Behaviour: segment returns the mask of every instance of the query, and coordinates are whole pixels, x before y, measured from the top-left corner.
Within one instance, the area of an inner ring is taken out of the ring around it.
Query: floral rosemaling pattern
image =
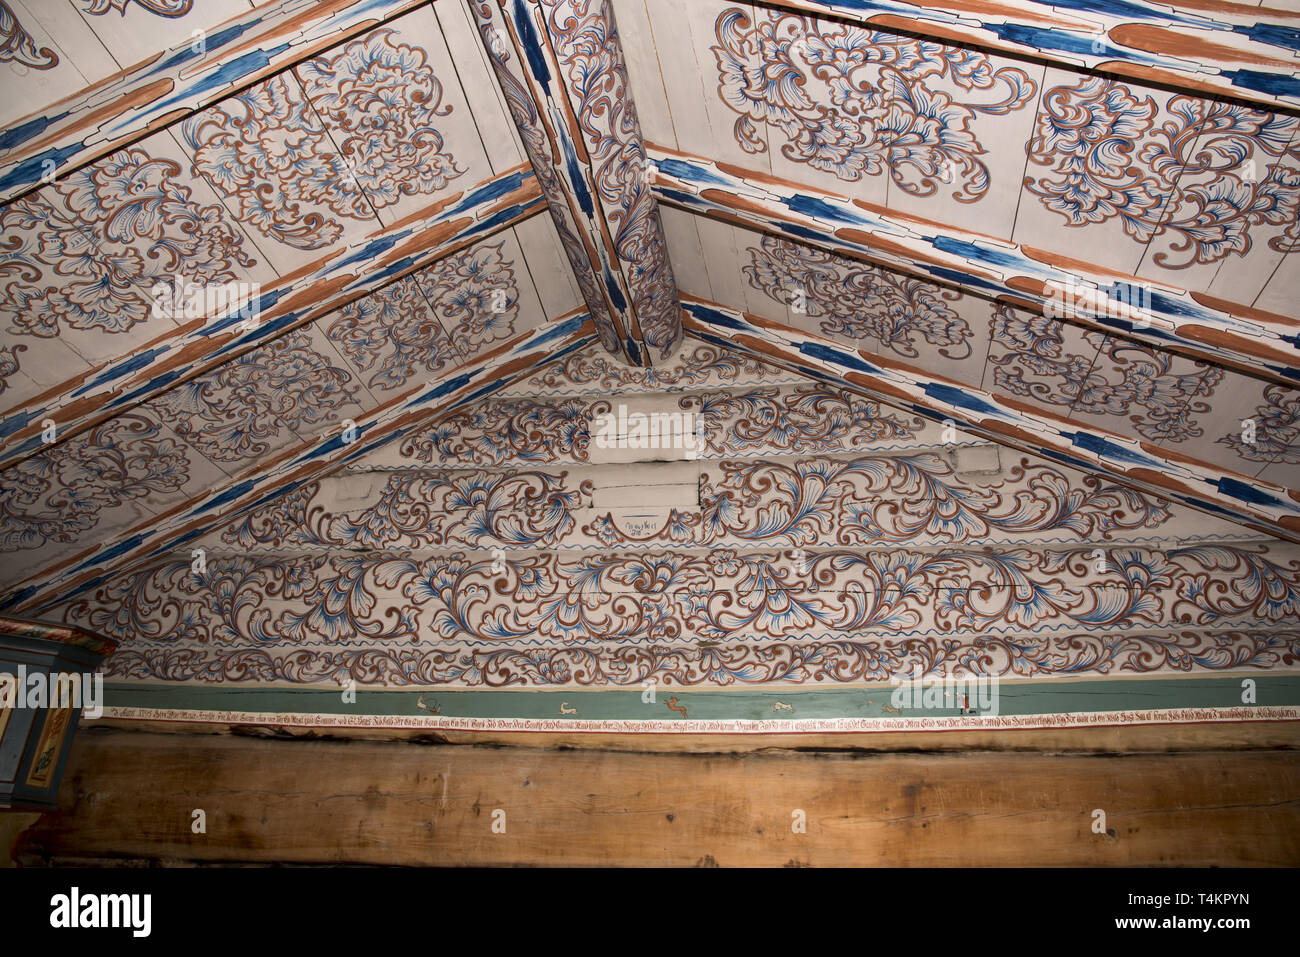
[[[718,457],[763,449],[778,453],[850,451],[908,439],[922,427],[919,419],[888,412],[878,403],[832,387],[810,385],[787,389],[772,387],[732,392],[704,392],[680,404],[703,418],[704,455]],[[593,422],[613,408],[606,400],[570,398],[548,401],[521,399],[485,403],[458,413],[402,441],[401,456],[424,465],[500,465],[513,460],[525,462],[588,462]]]
[[[38,48],[32,37],[23,27],[9,4],[0,0],[0,63],[15,63],[25,67],[41,70],[53,69],[60,61],[58,55],[53,49],[45,47]]]
[[[315,501],[320,491],[320,483],[310,483],[253,512],[221,533],[222,542],[247,548],[334,547],[381,549],[399,547],[481,546],[486,543],[507,547],[541,547],[561,545],[575,529],[575,513],[590,499],[591,485],[568,483],[566,473],[516,472],[507,476],[477,471],[457,475],[399,474],[390,476],[373,504],[353,515],[331,512]]]
[[[196,573],[186,558],[126,574],[66,608],[66,620],[139,644],[265,646],[284,644],[382,649],[395,643],[452,643],[469,648],[642,645],[665,641],[802,642],[914,636],[1075,633],[1188,626],[1225,628],[1294,621],[1300,612],[1300,561],[1294,550],[1218,545],[1159,550],[1112,546],[1104,570],[1097,572],[1091,544],[1070,549],[817,550],[802,569],[782,552],[717,549],[704,553],[607,553],[571,558],[551,552],[499,560],[459,552],[422,557],[395,554],[209,557],[204,570]]]
[[[172,283],[180,275],[193,282],[220,284],[244,278],[237,268],[255,266],[256,260],[245,250],[243,233],[232,224],[220,205],[199,206],[189,187],[175,181],[181,169],[170,161],[151,158],[134,147],[116,153],[10,205],[0,212],[0,280],[0,311],[10,317],[9,334],[53,338],[68,329],[123,333],[150,317],[154,304],[150,291],[157,282]]]
[[[402,456],[423,465],[446,464],[498,465],[514,460],[522,462],[587,461],[593,402],[575,399],[558,402],[540,402],[532,400],[516,400],[478,404],[444,419],[436,425],[403,440],[400,450]]]
[[[1300,146],[1293,139],[1300,122],[1295,117],[1261,111],[1242,105],[1176,95],[1168,103],[1166,120],[1156,125],[1156,101],[1123,83],[1099,77],[1082,77],[1075,83],[1047,89],[1028,148],[1030,162],[1049,171],[1025,177],[1026,189],[1074,228],[1118,219],[1127,235],[1143,244],[1172,233],[1171,250],[1154,254],[1155,265],[1173,270],[1247,254],[1252,249],[1251,228],[1263,224],[1287,227],[1269,240],[1270,248],[1284,252],[1300,240],[1300,164]]]
[[[656,204],[645,176],[646,160],[617,31],[605,0],[541,0],[555,53],[567,76],[574,109],[582,130],[596,184],[609,223],[618,257],[625,265],[635,314],[646,342],[662,358],[667,358],[681,336],[677,289]]]
[[[375,370],[366,382],[370,388],[385,390],[399,387],[418,374],[433,374],[453,363],[459,354],[444,328],[431,311],[418,282],[408,277],[343,307],[338,318],[327,327],[327,335],[363,374]]]
[[[784,390],[773,387],[732,392],[707,393],[700,396],[699,414],[703,417],[707,453],[718,456],[747,454],[761,448],[778,453],[836,452],[855,450],[913,438],[922,427],[922,420],[890,411],[879,403],[843,390],[817,385]]]
[[[1111,540],[1129,532],[1157,534],[1171,516],[1166,502],[1086,476],[1073,482],[1057,469],[1018,462],[1005,480],[981,482],[958,476],[939,454],[922,453],[907,455],[875,455],[850,461],[819,457],[787,462],[723,461],[700,478],[699,510],[674,509],[645,529],[643,516],[635,516],[635,531],[625,516],[590,511],[591,484],[563,472],[520,471],[505,475],[485,470],[451,473],[402,472],[389,475],[370,505],[347,513],[328,509],[318,483],[307,484],[222,531],[222,543],[247,549],[323,548],[426,549],[453,546],[480,548],[555,548],[704,547],[808,546],[829,542],[850,546],[1000,543],[1035,540]]]
[[[98,525],[103,510],[156,493],[177,491],[188,482],[190,465],[184,445],[164,435],[157,421],[129,412],[63,442],[56,448],[33,456],[0,473],[0,552],[14,552],[37,548],[49,542],[72,542]]]
[[[1294,465],[1300,464],[1300,391],[1278,384],[1269,384],[1264,391],[1265,402],[1256,408],[1254,418],[1256,427],[1253,442],[1247,442],[1239,431],[1217,439],[1218,444],[1226,445],[1243,458],[1249,461]]]
[[[432,374],[471,356],[479,347],[514,335],[519,314],[519,294],[512,264],[503,257],[504,242],[479,246],[453,254],[415,274],[344,307],[326,332],[362,373],[374,370],[368,381],[369,387],[387,390],[402,386],[418,374]]]
[[[992,350],[988,358],[996,389],[1086,414],[1126,416],[1140,435],[1151,440],[1178,443],[1204,434],[1195,417],[1209,411],[1209,404],[1199,398],[1209,396],[1224,376],[1223,369],[1202,364],[1193,374],[1170,371],[1177,358],[1170,353],[1116,338],[1106,338],[1096,363],[1093,354],[1066,355],[1064,329],[1062,322],[999,305],[993,318],[992,343],[1005,351]]]
[[[331,420],[337,407],[353,400],[360,389],[351,373],[314,349],[309,334],[298,329],[258,347],[198,377],[175,386],[152,402],[161,418],[173,423],[177,434],[209,458],[218,462],[240,462],[264,454],[272,447],[267,440],[287,429],[299,431]]]
[[[759,132],[763,124],[785,136],[781,155],[850,182],[888,172],[896,185],[914,196],[930,196],[947,187],[958,202],[978,202],[987,193],[991,179],[987,165],[979,157],[986,152],[970,128],[977,114],[1002,115],[1023,109],[1034,101],[1038,86],[1022,69],[996,66],[986,55],[971,50],[857,26],[766,10],[756,11],[753,22],[745,9],[730,7],[719,15],[714,26],[718,43],[711,48],[719,71],[718,95],[739,117],[734,126],[735,141],[747,152],[762,153],[769,147]],[[966,94],[961,101],[929,84],[943,77]]]
[[[178,18],[187,15],[191,10],[193,0],[83,0],[85,13],[92,15],[103,15],[115,10],[124,16],[128,8],[133,5],[155,15],[170,18]]]
[[[431,308],[452,339],[470,354],[478,346],[507,338],[514,334],[519,311],[519,294],[512,264],[503,256],[504,242],[481,245],[443,259],[417,274],[415,278]]]
[[[122,647],[107,661],[106,672],[117,679],[217,682],[386,684],[393,687],[450,685],[473,688],[518,688],[643,686],[646,681],[685,686],[760,686],[777,683],[813,686],[955,673],[1015,677],[1146,674],[1156,671],[1266,669],[1300,663],[1300,631],[1271,629],[1212,632],[1192,628],[1171,633],[1029,635],[823,641],[772,645],[733,644],[706,648],[660,645],[630,647],[613,656],[584,648],[442,650],[414,648],[350,650],[320,649],[312,654],[259,648],[233,650],[209,647]]]
[[[329,247],[341,236],[344,218],[373,222],[375,209],[388,208],[406,196],[437,193],[463,173],[447,150],[436,124],[452,110],[442,104],[443,87],[427,62],[426,51],[396,41],[392,29],[379,29],[347,44],[341,52],[300,63],[291,75],[277,75],[183,122],[181,132],[194,155],[194,173],[205,177],[237,208],[239,217],[265,235],[295,248],[309,250]]]
[[[923,340],[948,358],[963,359],[971,356],[971,326],[948,305],[962,297],[961,293],[821,250],[773,237],[764,237],[758,247],[750,247],[751,263],[742,270],[750,286],[779,303],[800,309],[811,318],[820,320],[819,328],[826,335],[879,340],[882,347],[908,359],[919,356],[918,339]]]

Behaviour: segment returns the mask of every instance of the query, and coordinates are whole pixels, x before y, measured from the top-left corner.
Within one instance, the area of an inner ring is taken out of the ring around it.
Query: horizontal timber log
[[[1052,755],[1040,753],[880,754],[773,753],[681,755],[418,746],[368,742],[255,740],[218,736],[156,735],[104,731],[83,735],[75,745],[60,808],[21,836],[15,854],[22,863],[102,859],[324,863],[632,865],[1294,865],[1300,862],[1300,755],[1293,751],[1203,752],[1175,755]],[[207,833],[191,834],[191,812],[206,811]],[[791,825],[796,808],[806,814],[806,833],[795,833]],[[1106,811],[1106,833],[1092,833],[1096,808]],[[497,809],[504,811],[505,833],[492,832]]]

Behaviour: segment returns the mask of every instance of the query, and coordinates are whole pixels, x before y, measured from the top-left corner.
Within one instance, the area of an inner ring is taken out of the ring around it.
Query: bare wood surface
[[[165,735],[103,731],[79,736],[63,788],[63,805],[21,836],[16,854],[26,864],[75,860],[340,863],[419,865],[954,865],[1300,865],[1300,753],[1292,751],[1209,751],[1158,755],[1073,755],[1034,753],[840,753],[660,754],[508,748],[428,746],[384,742],[262,740],[220,735]],[[206,834],[190,832],[195,808],[206,812]],[[1104,831],[1094,833],[1095,811],[1105,812]],[[796,811],[806,817],[806,833],[795,833]]]

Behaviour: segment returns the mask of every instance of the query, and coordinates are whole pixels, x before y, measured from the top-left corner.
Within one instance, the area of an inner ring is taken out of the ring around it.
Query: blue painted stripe
[[[67,111],[54,115],[38,117],[0,133],[0,151],[8,151],[32,139],[39,137],[48,127],[65,119],[71,114]]]
[[[156,115],[167,112],[170,107],[179,104],[184,104],[211,91],[231,86],[249,75],[269,66],[272,60],[290,49],[290,45],[286,43],[273,48],[250,52],[223,65],[198,81],[191,84],[168,99],[156,105],[152,112]],[[139,122],[138,117],[131,116],[116,126],[115,131],[134,128]]]
[[[1262,490],[1257,486],[1249,484],[1224,476],[1217,481],[1216,486],[1221,493],[1241,501],[1257,505],[1280,508],[1289,512],[1294,512],[1294,505],[1287,501]]]
[[[524,52],[533,76],[541,85],[547,96],[551,96],[551,75],[541,48],[539,40],[527,7],[519,0],[514,0],[512,17],[515,22],[519,38],[524,48]]]
[[[38,183],[45,174],[47,160],[53,162],[56,171],[83,150],[83,142],[77,142],[67,146],[50,149],[19,164],[0,178],[0,191],[6,192],[20,187]]]

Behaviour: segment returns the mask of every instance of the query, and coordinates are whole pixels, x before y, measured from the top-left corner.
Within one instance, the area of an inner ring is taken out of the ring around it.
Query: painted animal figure
[[[772,711],[776,712],[784,711],[793,713],[794,709],[792,705],[788,703],[780,701],[773,702]]]
[[[425,703],[423,694],[418,697],[416,704],[418,708],[429,711],[432,714],[436,715],[440,714],[440,709],[436,702],[431,707]]]
[[[900,709],[887,704],[882,706],[884,712],[888,713],[901,714],[901,709]]]
[[[688,716],[685,707],[680,705],[677,697],[673,695],[666,703],[669,709],[680,712],[684,718]]]
[[[577,708],[569,708],[567,701],[562,703],[559,713],[562,715],[577,715],[578,713]]]

